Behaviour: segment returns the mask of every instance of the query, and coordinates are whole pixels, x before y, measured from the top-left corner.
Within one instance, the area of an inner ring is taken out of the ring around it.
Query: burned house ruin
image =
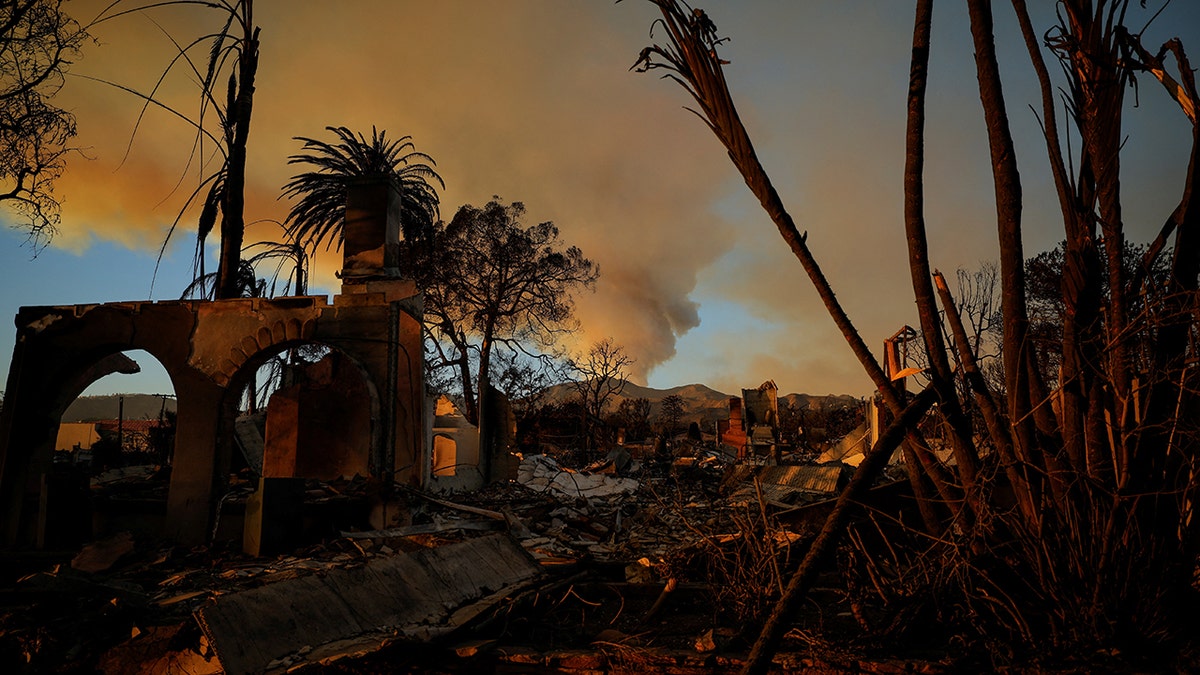
[[[80,488],[56,481],[52,460],[61,414],[77,395],[98,378],[127,367],[126,350],[144,350],[159,360],[170,376],[178,398],[178,414],[168,493],[160,514],[161,534],[189,544],[204,541],[212,526],[236,448],[234,431],[240,397],[259,366],[268,359],[299,345],[321,345],[336,355],[303,385],[279,390],[268,407],[258,499],[278,491],[289,481],[337,474],[368,475],[383,482],[422,486],[431,478],[422,352],[422,296],[397,268],[399,248],[399,191],[389,181],[363,181],[348,190],[340,294],[334,296],[130,302],[21,308],[16,318],[17,335],[0,423],[0,493],[3,497],[3,535],[6,546],[42,543],[60,520],[82,519],[71,494]]]
[[[736,449],[738,458],[761,456],[773,457],[778,463],[779,443],[779,432],[778,387],[771,379],[754,389],[742,389],[742,398],[734,397],[729,398],[729,419],[718,421],[718,435],[720,442]]]

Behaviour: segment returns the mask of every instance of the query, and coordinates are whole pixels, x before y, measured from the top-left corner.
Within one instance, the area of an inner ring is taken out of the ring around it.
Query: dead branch
[[[921,392],[896,420],[886,430],[864,459],[841,494],[800,565],[789,581],[784,593],[769,616],[760,633],[742,670],[740,675],[761,675],[767,672],[772,659],[785,632],[787,619],[792,616],[811,586],[820,568],[826,563],[862,494],[875,480],[899,444],[903,441],[907,429],[915,424],[924,415],[935,399],[935,392],[931,387]]]

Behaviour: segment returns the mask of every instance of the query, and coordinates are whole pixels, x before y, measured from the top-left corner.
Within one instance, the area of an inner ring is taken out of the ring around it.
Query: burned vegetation
[[[842,306],[756,155],[730,94],[719,52],[725,42],[705,12],[671,0],[657,0],[662,16],[654,34],[664,41],[642,50],[633,68],[661,72],[685,89],[802,266],[895,420],[883,444],[867,456],[764,627],[745,670],[764,672],[824,561],[832,559],[858,490],[866,486],[895,448],[901,450],[922,524],[860,558],[880,599],[942,629],[925,630],[999,659],[1035,660],[1068,652],[1084,659],[1097,654],[1109,665],[1189,651],[1188,604],[1195,599],[1196,541],[1196,300],[1200,253],[1194,242],[1200,207],[1195,198],[1198,140],[1194,73],[1178,38],[1153,51],[1128,27],[1130,2],[1058,2],[1058,22],[1039,40],[1023,1],[1012,3],[1042,93],[1040,117],[1066,238],[1059,294],[1062,311],[1055,370],[1034,345],[1022,239],[1022,190],[995,48],[991,3],[967,2],[994,182],[999,265],[1002,376],[989,381],[980,362],[978,335],[970,335],[949,286],[930,263],[924,216],[925,103],[933,2],[917,2],[907,106],[904,221],[914,300],[918,308],[924,389],[910,398],[895,373],[874,357]],[[1190,158],[1178,204],[1163,204],[1163,228],[1131,271],[1126,263],[1120,187],[1123,95],[1138,77],[1157,80],[1191,125]],[[1069,131],[1061,131],[1046,54],[1060,62]],[[914,426],[931,408],[945,442],[937,445]],[[1169,259],[1166,275],[1148,274]]]
[[[886,339],[879,359],[855,327],[760,162],[725,82],[724,39],[707,13],[675,0],[651,0],[662,14],[633,69],[659,72],[683,86],[795,256],[878,391],[871,398],[781,396],[773,380],[730,397],[698,386],[636,391],[623,380],[631,358],[609,339],[565,362],[554,343],[573,328],[571,291],[592,286],[600,270],[547,223],[524,227],[522,203],[462,207],[449,224],[436,222],[435,172],[408,142],[331,127],[339,143],[303,139],[311,171],[285,189],[315,197],[291,223],[298,293],[306,248],[336,242],[342,253],[339,294],[269,297],[218,273],[212,299],[23,308],[0,421],[4,604],[0,617],[0,660],[6,672],[207,673],[316,672],[960,672],[971,670],[1159,671],[1197,668],[1192,612],[1197,596],[1197,292],[1200,262],[1195,76],[1178,39],[1153,50],[1125,26],[1130,2],[1059,2],[1059,23],[1039,38],[1021,0],[1012,2],[1042,96],[1041,121],[1064,224],[1060,252],[1027,260],[1022,244],[1021,187],[997,64],[990,2],[967,2],[995,186],[999,265],[953,290],[930,262],[924,220],[925,93],[933,11],[930,0],[917,0],[907,112],[904,221],[917,321]],[[1120,199],[1121,112],[1127,84],[1156,79],[1192,124],[1191,158],[1179,203],[1166,205],[1160,235],[1142,248],[1126,242]],[[134,368],[122,352],[145,349],[164,365],[177,389],[176,409],[153,424],[67,430],[62,412],[92,380]],[[1060,61],[1072,144],[1063,141],[1046,54]],[[248,1],[234,12],[257,45]],[[222,251],[241,253],[236,270],[248,263],[238,234]],[[129,444],[144,426],[144,447]]]

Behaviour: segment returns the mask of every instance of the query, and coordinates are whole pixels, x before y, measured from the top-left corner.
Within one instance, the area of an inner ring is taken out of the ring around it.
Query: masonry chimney
[[[370,280],[395,279],[399,277],[398,263],[401,213],[399,188],[387,177],[350,179],[347,186],[343,247],[343,267],[339,275],[344,285],[363,283]]]

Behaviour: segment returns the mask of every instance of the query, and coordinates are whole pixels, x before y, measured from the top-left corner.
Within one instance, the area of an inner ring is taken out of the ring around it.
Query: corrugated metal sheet
[[[736,486],[729,498],[731,503],[739,504],[757,501],[759,491],[765,501],[788,504],[793,503],[802,496],[819,497],[831,497],[837,493],[842,475],[842,465],[822,465],[768,466],[759,467],[745,466],[735,467],[728,480]],[[760,488],[756,491],[753,481],[757,476]]]

